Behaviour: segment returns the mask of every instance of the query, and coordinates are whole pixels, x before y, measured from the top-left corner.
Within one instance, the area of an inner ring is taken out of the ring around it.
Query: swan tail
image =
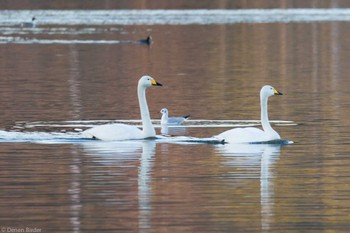
[[[98,139],[96,136],[91,133],[90,134],[90,130],[86,130],[82,132],[82,137],[88,139],[94,139],[94,140]]]

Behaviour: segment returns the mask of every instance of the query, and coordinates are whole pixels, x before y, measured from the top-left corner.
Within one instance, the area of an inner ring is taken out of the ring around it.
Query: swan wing
[[[229,130],[226,131],[216,136],[215,137],[221,140],[225,140],[225,142],[232,143],[247,143],[263,141],[267,141],[267,138],[265,132],[257,128],[249,127],[247,128],[237,128]]]
[[[103,125],[94,127],[90,129],[86,130],[82,133],[85,138],[90,138],[102,140],[123,140],[140,139],[144,138],[143,132],[138,128],[135,126],[128,125],[124,124],[106,124],[108,125]]]

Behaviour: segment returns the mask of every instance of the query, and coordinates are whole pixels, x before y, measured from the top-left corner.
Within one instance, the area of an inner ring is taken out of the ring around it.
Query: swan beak
[[[283,95],[283,94],[275,89],[274,90],[274,95]]]
[[[151,82],[153,86],[161,86],[163,85],[159,83],[153,79],[152,78]]]

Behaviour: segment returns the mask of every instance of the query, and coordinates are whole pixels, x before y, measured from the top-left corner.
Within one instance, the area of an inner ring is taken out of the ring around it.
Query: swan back
[[[143,137],[143,133],[141,130],[134,126],[123,124],[106,124],[108,125],[103,125],[99,126],[86,130],[82,133],[83,137],[87,138],[91,138],[96,139],[109,141],[107,140],[121,140],[138,139],[142,139]]]
[[[260,129],[252,127],[249,127],[245,128],[236,128],[229,130],[225,131],[222,133],[216,136],[214,136],[220,140],[225,140],[225,142],[230,143],[249,143],[261,141],[268,141],[268,138],[264,131]]]

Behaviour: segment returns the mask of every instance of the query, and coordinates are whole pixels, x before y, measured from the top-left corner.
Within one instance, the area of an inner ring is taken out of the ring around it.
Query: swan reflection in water
[[[261,231],[269,231],[272,222],[272,218],[274,215],[274,198],[273,200],[274,192],[273,186],[274,182],[273,178],[274,176],[273,172],[271,169],[279,158],[280,154],[281,144],[226,144],[224,145],[216,145],[216,150],[221,154],[227,158],[233,158],[228,160],[225,164],[231,166],[240,168],[245,167],[251,169],[260,169],[260,194],[261,216]]]
[[[139,229],[150,229],[150,220],[151,210],[150,199],[152,186],[150,185],[151,178],[150,174],[152,169],[153,159],[156,148],[156,142],[153,140],[137,140],[131,141],[112,141],[108,142],[104,141],[93,141],[82,144],[85,151],[96,159],[95,162],[107,166],[111,165],[121,167],[130,166],[130,162],[139,161],[138,170],[137,186],[138,190],[138,213]]]

